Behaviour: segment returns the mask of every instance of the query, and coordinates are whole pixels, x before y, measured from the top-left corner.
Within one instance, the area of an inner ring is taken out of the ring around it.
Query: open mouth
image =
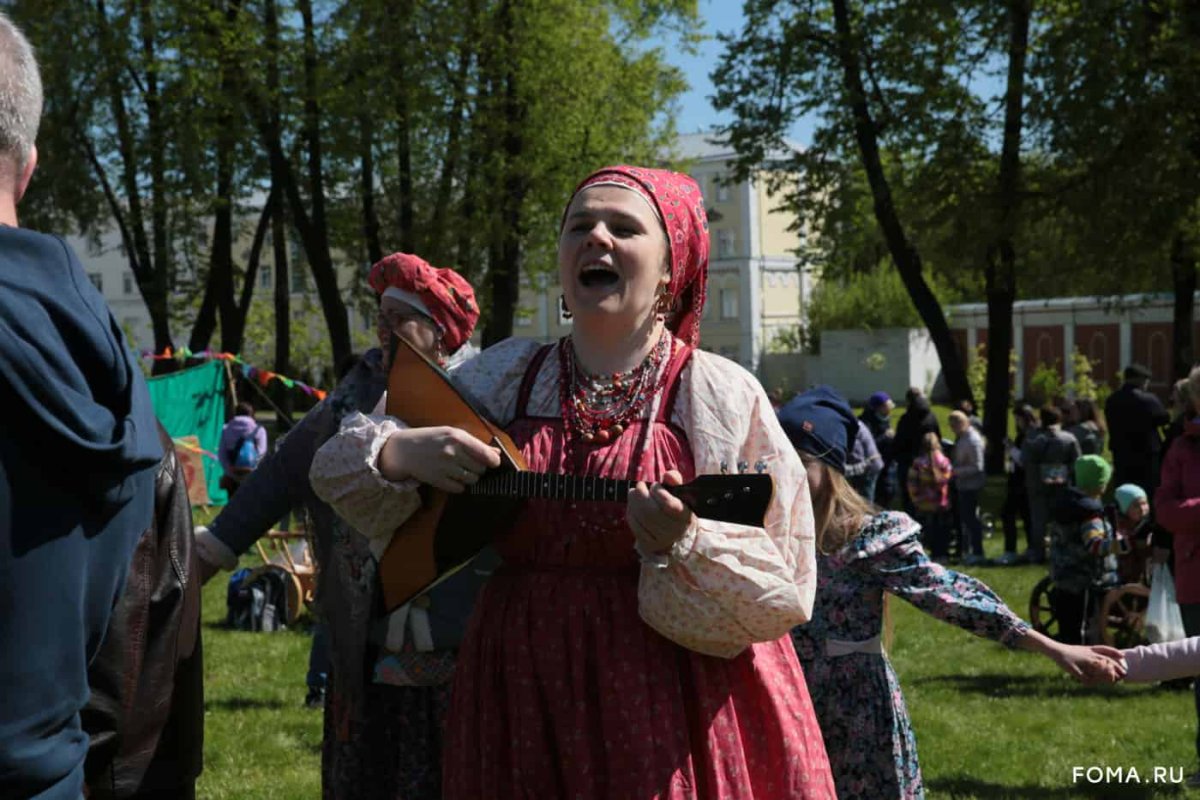
[[[580,275],[580,282],[585,288],[604,287],[614,286],[620,280],[617,272],[606,266],[599,264],[593,264],[584,267]]]

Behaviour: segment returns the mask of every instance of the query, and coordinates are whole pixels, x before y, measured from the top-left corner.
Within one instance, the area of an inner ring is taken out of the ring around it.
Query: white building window
[[[291,294],[301,294],[306,292],[308,288],[307,281],[307,273],[301,268],[299,264],[295,264],[290,276],[291,280]]]
[[[729,288],[720,290],[721,312],[721,319],[734,319],[738,318],[739,312],[739,303],[738,290],[735,288]]]
[[[103,292],[103,273],[95,272],[88,273],[88,277],[98,291]]]
[[[123,293],[127,296],[134,294],[135,288],[134,278],[132,272],[126,271],[123,275]]]
[[[262,264],[259,269],[259,287],[263,289],[271,288],[273,284],[272,269],[270,265]]]
[[[724,259],[729,258],[733,255],[735,240],[735,236],[733,230],[719,230],[717,233],[717,255],[718,259]]]
[[[720,177],[714,178],[714,191],[717,202],[729,202],[731,197],[731,190],[729,185],[724,182]]]

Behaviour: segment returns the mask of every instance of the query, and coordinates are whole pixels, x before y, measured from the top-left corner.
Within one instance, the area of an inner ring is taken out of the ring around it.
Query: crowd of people
[[[401,252],[375,263],[367,279],[378,300],[378,346],[350,365],[336,388],[269,451],[252,406],[237,408],[219,445],[231,501],[209,527],[194,531],[179,465],[153,413],[143,378],[111,313],[63,240],[18,228],[16,206],[33,176],[41,98],[36,62],[21,33],[0,13],[0,385],[17,403],[0,424],[0,565],[5,601],[0,610],[0,797],[193,797],[204,737],[198,585],[228,567],[283,515],[305,508],[320,570],[312,672],[325,676],[322,786],[324,798],[874,798],[924,796],[915,735],[881,635],[887,598],[892,595],[973,634],[1043,656],[1080,681],[1111,682],[1195,669],[1195,645],[1123,652],[1083,641],[1091,594],[1111,580],[1112,555],[1140,536],[1162,550],[1161,527],[1190,544],[1171,550],[1188,635],[1200,634],[1200,562],[1187,537],[1200,531],[1200,369],[1194,370],[1178,401],[1174,439],[1163,455],[1157,429],[1169,421],[1135,366],[1106,406],[1107,432],[1092,405],[1018,407],[1005,510],[1006,561],[1017,561],[1015,520],[1026,520],[1028,562],[1049,560],[1069,623],[1058,641],[1035,631],[982,582],[947,565],[983,563],[984,440],[969,404],[951,413],[947,442],[928,398],[911,388],[894,431],[892,398],[876,392],[858,416],[834,388],[813,387],[776,407],[750,372],[698,347],[708,274],[709,233],[703,194],[693,178],[667,170],[623,165],[594,170],[565,201],[556,251],[562,304],[573,331],[553,344],[511,338],[476,354],[468,345],[480,313],[473,289],[457,272]],[[507,434],[532,472],[627,481],[628,499],[530,500],[471,565],[390,613],[381,613],[379,558],[434,492],[459,495],[502,462],[497,449],[452,424],[415,426],[388,414],[388,374],[398,346],[412,346]],[[699,476],[745,471],[753,463],[775,486],[760,527],[704,519],[671,490]],[[1112,471],[1100,454],[1107,434],[1116,463],[1118,521],[1102,506]]]

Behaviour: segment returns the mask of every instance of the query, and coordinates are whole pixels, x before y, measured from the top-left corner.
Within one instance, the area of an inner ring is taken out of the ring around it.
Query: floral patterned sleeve
[[[971,576],[948,569],[930,560],[917,539],[920,526],[902,513],[886,512],[875,517],[864,533],[850,545],[859,557],[864,558],[883,589],[897,595],[931,616],[959,627],[978,636],[994,640],[1012,648],[1030,629],[989,587]]]
[[[684,376],[673,418],[687,434],[698,474],[720,473],[723,462],[732,473],[742,461],[752,470],[759,461],[774,480],[774,493],[762,528],[698,520],[672,551],[665,568],[643,566],[639,590],[642,618],[662,634],[691,649],[725,657],[736,655],[751,642],[775,640],[810,618],[815,590],[815,528],[805,472],[758,382],[735,363],[698,350]]]

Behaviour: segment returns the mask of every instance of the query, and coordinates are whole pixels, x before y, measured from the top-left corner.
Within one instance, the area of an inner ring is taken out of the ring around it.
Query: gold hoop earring
[[[678,297],[668,294],[665,290],[659,294],[653,309],[659,322],[664,322],[666,318],[675,314],[678,310]]]

